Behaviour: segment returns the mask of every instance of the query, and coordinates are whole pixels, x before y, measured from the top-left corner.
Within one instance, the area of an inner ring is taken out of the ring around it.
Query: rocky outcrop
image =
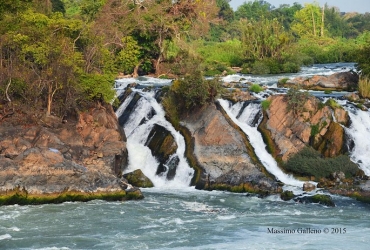
[[[352,71],[342,72],[335,73],[329,76],[324,76],[316,75],[310,78],[304,77],[299,77],[279,83],[279,86],[284,87],[288,87],[294,85],[298,85],[304,89],[319,90],[329,89],[334,90],[345,90],[352,91],[356,89],[359,81],[359,77],[357,73]]]
[[[43,195],[56,197],[60,194],[75,192],[92,197],[100,192],[107,199],[111,194],[118,193],[117,199],[124,199],[126,195],[127,183],[121,178],[122,170],[127,166],[127,159],[126,138],[124,132],[118,124],[117,119],[110,105],[93,108],[88,112],[79,114],[78,120],[63,123],[58,119],[43,119],[37,124],[31,124],[27,126],[0,126],[0,135],[2,139],[0,143],[0,179],[0,191],[3,195],[16,190],[21,190],[29,195]]]
[[[222,111],[220,107],[218,108],[213,103],[205,106],[200,110],[196,111],[182,119],[182,125],[190,132],[193,152],[192,153],[196,159],[197,164],[201,173],[195,182],[196,188],[213,189],[223,189],[232,191],[247,192],[275,192],[280,191],[278,184],[269,177],[264,174],[263,168],[254,154],[245,135],[237,127]]]
[[[267,130],[269,133],[268,137],[272,139],[273,146],[269,146],[275,148],[275,157],[280,159],[285,162],[293,155],[302,150],[305,146],[310,145],[321,152],[324,155],[330,157],[339,155],[345,151],[344,144],[344,129],[337,123],[333,121],[332,114],[332,108],[323,104],[319,105],[320,101],[313,97],[309,97],[305,102],[303,111],[296,115],[292,111],[288,109],[288,101],[287,96],[281,95],[275,95],[268,99],[271,103],[269,107],[266,111],[266,117],[260,125],[260,130]],[[334,113],[340,123],[348,123],[348,114],[343,110],[338,110],[341,108],[335,108]]]
[[[160,125],[155,124],[150,132],[145,145],[151,150],[152,154],[156,158],[159,163],[156,173],[158,175],[166,175],[166,177],[169,181],[175,177],[177,166],[179,162],[179,158],[174,155],[178,147],[174,138],[170,132],[164,127]]]

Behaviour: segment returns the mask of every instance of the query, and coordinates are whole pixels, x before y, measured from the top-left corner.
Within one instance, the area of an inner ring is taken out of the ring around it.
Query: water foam
[[[302,188],[304,182],[297,180],[292,176],[285,174],[278,166],[274,158],[267,152],[265,144],[260,133],[257,129],[257,126],[252,126],[252,120],[254,120],[257,113],[260,112],[260,104],[256,103],[251,103],[242,111],[243,103],[236,103],[235,105],[231,105],[231,103],[226,100],[220,99],[219,101],[221,105],[233,122],[239,126],[248,137],[250,142],[254,149],[257,156],[268,171],[272,174],[279,180],[285,184],[290,186]]]
[[[355,107],[345,105],[343,106],[348,113],[352,122],[349,128],[345,127],[345,131],[354,142],[354,147],[350,153],[351,160],[356,163],[357,163],[367,176],[370,176],[370,153],[369,155],[370,149],[370,111],[363,111]]]
[[[127,147],[129,154],[129,166],[125,172],[130,172],[139,169],[152,181],[155,187],[163,187],[180,188],[189,186],[194,173],[194,171],[189,165],[184,155],[185,153],[185,141],[181,134],[173,128],[173,127],[165,118],[165,113],[161,105],[156,100],[154,96],[156,92],[146,92],[139,90],[134,90],[131,95],[134,95],[136,91],[142,96],[139,101],[138,101],[134,110],[130,115],[128,120],[124,127],[125,132],[127,136]],[[156,175],[157,167],[159,164],[145,143],[151,130],[155,124],[161,125],[169,131],[174,138],[178,146],[176,153],[179,159],[179,162],[176,170],[176,174],[173,180],[168,180],[163,176]],[[118,115],[123,113],[124,109],[119,109],[119,113],[115,113]],[[127,108],[128,102],[125,101],[124,104]]]

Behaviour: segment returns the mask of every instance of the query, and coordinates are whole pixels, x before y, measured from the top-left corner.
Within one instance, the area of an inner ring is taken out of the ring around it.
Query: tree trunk
[[[313,26],[313,33],[316,38],[316,28],[314,15],[312,7],[311,9],[312,18]]]
[[[48,96],[47,107],[47,111],[46,115],[49,116],[51,115],[51,112],[52,98],[53,93],[52,88],[52,84],[51,82],[48,86]]]
[[[324,4],[322,11],[322,15],[321,30],[321,37],[324,37],[324,19],[325,11],[324,13],[325,9],[325,5]]]
[[[12,78],[10,78],[6,88],[5,95],[6,93],[6,97],[9,103],[10,101],[11,103],[11,100],[8,94],[8,91],[12,81]]]

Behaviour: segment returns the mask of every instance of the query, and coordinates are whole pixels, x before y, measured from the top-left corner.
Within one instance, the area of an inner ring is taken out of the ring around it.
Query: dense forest
[[[301,66],[316,63],[343,62],[357,62],[363,75],[370,75],[370,13],[342,13],[337,7],[321,6],[315,2],[303,6],[297,3],[290,5],[283,4],[275,8],[265,1],[254,1],[246,2],[235,11],[230,6],[228,0],[32,0],[1,0],[0,8],[0,104],[3,109],[7,105],[17,103],[26,103],[30,107],[44,107],[46,115],[53,113],[62,117],[67,110],[85,107],[91,101],[110,101],[114,99],[113,81],[119,73],[137,75],[152,74],[159,77],[180,76],[195,72],[201,72],[200,76],[213,76],[232,72],[233,67],[241,68],[241,72],[247,74],[272,74],[286,72],[298,72]]]

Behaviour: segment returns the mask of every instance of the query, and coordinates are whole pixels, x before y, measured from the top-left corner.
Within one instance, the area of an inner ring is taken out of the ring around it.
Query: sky
[[[316,2],[317,2],[322,6],[326,3],[330,6],[335,6],[339,8],[341,12],[357,12],[362,13],[369,12],[370,14],[370,0],[316,0]],[[312,3],[315,1],[313,0],[266,0],[267,2],[276,7],[279,7],[281,3],[282,4],[288,4],[292,5],[295,1],[303,5],[305,4],[303,3]],[[238,6],[239,6],[245,2],[250,2],[247,0],[231,0],[230,2],[230,6],[235,10],[236,10]]]

